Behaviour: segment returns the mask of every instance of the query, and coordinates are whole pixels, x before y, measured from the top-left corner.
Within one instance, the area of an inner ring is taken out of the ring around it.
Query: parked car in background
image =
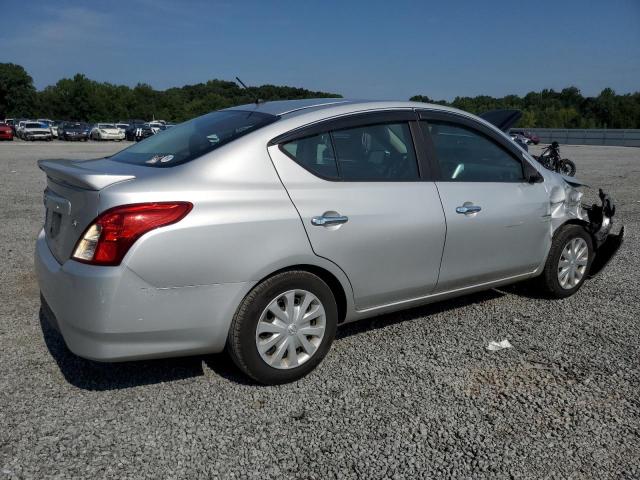
[[[520,135],[528,139],[532,143],[535,145],[539,144],[540,140],[539,136],[534,133],[531,132],[524,129],[517,128],[513,128],[508,132],[511,134],[515,134]]]
[[[579,184],[545,169],[500,130],[476,116],[444,106],[412,102],[364,102],[336,98],[249,104],[207,114],[171,128],[106,158],[86,161],[41,160],[38,165],[47,175],[45,226],[37,237],[35,261],[44,317],[60,330],[70,351],[93,360],[115,361],[227,351],[241,370],[259,382],[271,384],[293,381],[312,371],[327,353],[340,324],[532,278],[549,298],[568,298],[616,252],[624,231],[613,218],[616,209],[608,196],[600,193],[601,205],[583,206]]]
[[[89,137],[90,128],[87,124],[80,122],[63,122],[59,128],[59,140],[72,141],[78,140],[87,141]]]
[[[121,141],[125,138],[125,134],[114,124],[106,123],[99,123],[94,126],[90,132],[90,138],[94,140],[112,140]]]
[[[133,141],[139,141],[154,135],[153,131],[149,125],[145,123],[133,123],[127,128],[125,132],[125,136],[126,140]]]
[[[166,129],[166,127],[165,123],[157,121],[152,121],[154,122],[149,122],[148,125],[150,127],[154,134],[158,134],[157,133]]]
[[[120,122],[119,123],[115,123],[115,126],[119,129],[124,133],[126,132],[126,130],[129,126],[129,124],[128,123]]]
[[[37,119],[38,122],[42,124],[47,126],[49,128],[53,138],[57,138],[58,134],[57,129],[57,124],[55,121],[48,119]]]
[[[527,138],[522,135],[513,133],[510,133],[510,136],[514,142],[515,142],[522,148],[526,151],[528,151],[528,146],[531,142],[531,140]]]
[[[16,132],[15,129],[15,123],[16,123],[14,118],[6,118],[4,121],[4,123],[12,129],[12,132],[15,137]]]
[[[50,126],[52,134],[54,138],[58,138],[59,126],[61,122],[59,121],[53,121],[51,125]]]
[[[0,140],[7,140],[12,141],[14,136],[12,127],[3,121],[1,124],[0,122]]]
[[[35,121],[30,122],[26,122],[22,129],[21,138],[28,141],[43,140],[47,141],[51,141],[53,137],[51,133],[50,127],[45,123]]]
[[[16,125],[15,132],[17,137],[23,139],[22,132],[24,128],[24,127],[28,121],[29,120],[19,119]]]

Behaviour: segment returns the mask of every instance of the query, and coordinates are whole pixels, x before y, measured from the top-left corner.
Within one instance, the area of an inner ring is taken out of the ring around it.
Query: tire
[[[558,170],[561,174],[573,177],[575,175],[576,171],[576,167],[575,163],[568,159],[561,159],[559,162],[558,166]]]
[[[568,225],[563,227],[555,234],[543,272],[536,280],[542,292],[552,298],[566,298],[577,292],[585,281],[594,258],[593,242],[588,232],[581,225]],[[571,246],[578,246],[578,253],[582,251],[582,246],[586,247],[586,262],[582,255],[576,255],[580,258],[571,258],[571,251],[565,250]],[[566,269],[571,270],[572,266],[578,273],[580,277],[576,282],[571,271],[565,274]],[[560,279],[564,272],[564,285]],[[563,265],[559,264],[562,259]]]
[[[232,321],[227,340],[227,351],[237,367],[254,380],[263,384],[279,384],[294,381],[308,374],[319,364],[329,350],[335,336],[338,318],[337,305],[331,289],[322,279],[306,271],[289,271],[275,275],[256,286],[245,298],[240,305]],[[308,302],[312,296],[314,300],[308,306],[307,312],[315,311],[318,316],[306,321],[299,317],[297,321],[289,323],[287,319],[282,320],[273,316],[273,306],[283,305],[284,309],[279,310],[280,314],[285,315],[284,311],[290,311],[287,307],[290,298],[294,299],[293,306]],[[304,335],[301,330],[318,332],[323,330],[322,336]],[[258,349],[258,341],[270,347],[261,353]],[[259,323],[264,332],[259,335],[257,330]],[[302,347],[302,340],[306,341],[308,347]],[[264,331],[264,325],[272,327]],[[295,359],[291,365],[290,357]],[[324,315],[317,313],[323,311]]]

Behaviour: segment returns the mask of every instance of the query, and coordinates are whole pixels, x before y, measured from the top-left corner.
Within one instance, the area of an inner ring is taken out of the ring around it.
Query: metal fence
[[[525,130],[536,134],[540,137],[541,143],[550,143],[557,140],[560,144],[577,145],[627,146],[632,147],[640,147],[640,129],[559,129],[537,128],[525,129]]]

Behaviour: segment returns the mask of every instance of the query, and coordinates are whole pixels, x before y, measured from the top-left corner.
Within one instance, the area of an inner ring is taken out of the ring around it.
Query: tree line
[[[286,86],[264,85],[246,89],[233,82],[215,79],[202,83],[163,90],[157,90],[146,84],[140,83],[134,87],[94,81],[81,74],[59,80],[56,84],[37,91],[30,76],[23,67],[15,64],[0,63],[0,118],[44,118],[94,122],[133,119],[159,119],[175,122],[180,122],[216,110],[242,104],[252,103],[259,99],[265,101],[273,100],[336,97],[341,95]]]
[[[522,97],[514,95],[497,98],[489,96],[457,97],[451,102],[441,100],[435,101],[424,95],[413,96],[410,100],[442,104],[477,114],[496,109],[517,109],[522,111],[523,115],[517,126],[528,128],[534,127],[547,128],[587,128],[636,129],[640,128],[640,92],[618,95],[610,88],[604,88],[597,97],[584,97],[578,88],[571,86],[563,89],[559,92],[552,89],[545,89],[539,92],[531,92]]]
[[[148,120],[153,118],[179,122],[222,108],[253,102],[258,98],[265,101],[271,100],[328,97],[341,97],[341,95],[286,86],[265,85],[246,89],[234,82],[214,79],[207,82],[157,91],[148,84],[140,83],[134,87],[94,81],[81,74],[59,80],[56,84],[37,91],[32,78],[21,65],[0,62],[0,118],[50,118],[93,122],[102,121],[114,121],[137,118]],[[499,98],[489,96],[457,97],[451,102],[440,100],[435,101],[425,95],[415,95],[411,100],[449,105],[476,114],[495,109],[520,109],[524,114],[518,125],[522,127],[570,128],[640,128],[640,92],[619,95],[609,88],[604,89],[597,97],[584,97],[577,87],[568,87],[559,92],[549,89],[529,93],[524,96],[510,95]]]

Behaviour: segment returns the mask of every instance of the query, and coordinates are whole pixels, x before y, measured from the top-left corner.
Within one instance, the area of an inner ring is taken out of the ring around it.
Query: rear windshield
[[[170,129],[164,130],[114,155],[110,159],[125,163],[158,167],[169,167],[188,162],[205,154],[248,133],[256,130],[277,120],[276,116],[266,114],[258,112],[238,111],[216,111],[180,124]]]

